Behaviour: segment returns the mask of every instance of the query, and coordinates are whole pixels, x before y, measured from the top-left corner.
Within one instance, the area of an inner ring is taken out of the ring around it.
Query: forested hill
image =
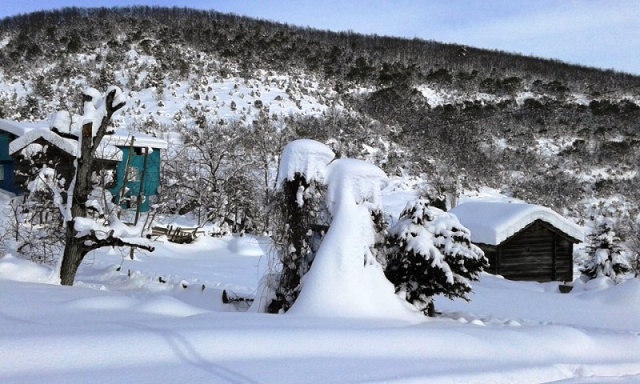
[[[180,134],[186,144],[203,140],[210,130],[248,130],[279,139],[273,146],[298,136],[330,141],[344,155],[370,158],[390,174],[423,175],[436,190],[452,192],[464,188],[492,187],[528,201],[549,205],[576,218],[588,219],[595,211],[617,216],[621,222],[636,217],[640,193],[637,172],[640,149],[640,77],[538,58],[431,41],[320,31],[214,12],[187,9],[137,7],[105,9],[65,9],[6,18],[0,21],[0,117],[18,120],[43,119],[56,108],[77,109],[79,89],[87,84],[101,89],[115,83],[129,93],[129,103],[118,123],[164,135]],[[183,212],[206,204],[203,196],[179,200],[176,193],[174,205]],[[268,202],[268,179],[251,195]],[[217,186],[217,199],[225,188]]]

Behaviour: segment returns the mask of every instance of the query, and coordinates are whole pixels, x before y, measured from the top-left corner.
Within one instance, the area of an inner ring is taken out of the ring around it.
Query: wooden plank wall
[[[488,258],[491,265],[489,272],[499,274],[510,280],[519,280],[544,282],[549,281],[571,281],[573,273],[573,244],[559,234],[551,230],[540,222],[536,222],[532,225],[497,247],[497,253],[489,252]]]

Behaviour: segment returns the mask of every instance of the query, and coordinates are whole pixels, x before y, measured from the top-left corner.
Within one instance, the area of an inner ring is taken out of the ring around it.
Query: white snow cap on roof
[[[281,185],[284,180],[292,180],[297,172],[302,174],[308,182],[316,180],[324,183],[326,166],[334,159],[335,155],[331,148],[320,142],[308,139],[301,139],[293,141],[286,145],[283,150],[277,180],[277,185]]]
[[[132,132],[125,130],[117,130],[112,134],[108,134],[104,136],[102,141],[109,144],[117,146],[130,146],[132,138],[135,138],[134,143],[134,147],[146,147],[160,149],[167,149],[168,145],[167,141],[157,137],[139,132]]]
[[[42,138],[74,157],[78,157],[78,142],[73,139],[66,139],[47,129],[33,129],[10,143],[9,148],[9,153],[12,154],[21,150],[40,138]],[[103,142],[102,141],[96,150],[96,157],[102,159],[107,160],[122,161],[122,151],[112,145]]]
[[[42,121],[34,122],[20,122],[2,119],[0,119],[0,130],[10,133],[18,137],[22,136],[26,133],[34,129],[47,129],[47,123]]]
[[[471,231],[471,242],[492,245],[498,245],[524,228],[535,221],[540,220],[545,222],[579,241],[584,241],[584,235],[582,229],[577,225],[548,208],[539,205],[520,203],[490,202],[483,201],[469,201],[454,208],[449,212],[456,215],[461,223]]]

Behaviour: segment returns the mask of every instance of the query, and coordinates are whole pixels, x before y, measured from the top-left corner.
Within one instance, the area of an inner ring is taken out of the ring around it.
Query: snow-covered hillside
[[[114,122],[120,128],[159,135],[177,146],[200,132],[223,127],[231,131],[244,127],[244,137],[261,125],[287,132],[288,139],[309,138],[332,143],[339,154],[374,161],[389,174],[409,174],[436,181],[451,194],[453,189],[491,187],[527,202],[548,206],[581,222],[598,215],[614,216],[622,227],[621,236],[627,240],[637,231],[639,177],[636,168],[640,146],[636,127],[640,114],[639,77],[528,57],[415,39],[409,40],[312,30],[216,13],[181,9],[135,7],[109,10],[68,9],[9,18],[0,23],[0,117],[22,121],[43,119],[58,109],[77,113],[80,90],[89,85],[101,90],[115,83],[128,95],[127,105]],[[198,206],[192,201],[177,202],[177,210]],[[252,172],[274,166],[254,163]],[[99,24],[85,22],[88,17],[100,20]]]

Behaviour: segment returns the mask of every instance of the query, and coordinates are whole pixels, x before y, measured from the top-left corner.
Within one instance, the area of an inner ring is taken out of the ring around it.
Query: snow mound
[[[533,204],[478,201],[474,202],[470,201],[459,205],[450,211],[457,216],[460,222],[471,231],[471,242],[492,245],[498,245],[528,225],[537,220],[542,220],[579,241],[584,241],[584,235],[580,227],[548,208]]]
[[[283,151],[277,180],[277,184],[281,185],[284,180],[293,180],[297,172],[305,176],[307,183],[316,180],[323,183],[325,176],[324,172],[327,165],[334,159],[335,155],[333,151],[326,145],[316,141],[307,139],[302,139],[293,141],[286,145]]]
[[[98,310],[104,311],[121,310],[130,310],[136,307],[139,301],[127,296],[96,296],[94,297],[82,298],[73,300],[65,304],[66,308],[75,309]]]
[[[263,256],[265,253],[261,246],[259,239],[253,236],[247,235],[242,236],[235,236],[229,241],[228,245],[228,249],[232,252],[238,255],[245,256]]]
[[[640,280],[636,279],[628,279],[604,289],[590,290],[578,294],[578,298],[585,300],[604,305],[628,308],[640,308]],[[606,278],[601,278],[599,279],[603,280]]]
[[[201,309],[185,303],[171,296],[165,295],[156,295],[147,299],[137,299],[129,296],[119,295],[111,295],[107,296],[98,296],[76,299],[64,304],[66,308],[78,310],[105,311],[133,311],[143,313],[175,317],[187,317],[208,312],[207,310]]]
[[[423,320],[411,306],[395,294],[394,287],[386,278],[381,267],[371,254],[370,248],[374,242],[375,233],[371,217],[371,209],[382,209],[380,202],[380,189],[386,174],[373,165],[359,160],[343,159],[333,162],[328,169],[328,206],[333,216],[333,220],[319,249],[309,272],[303,277],[302,289],[298,298],[287,314],[322,317],[375,318],[417,322]]]
[[[54,269],[48,266],[37,264],[27,260],[20,259],[8,254],[1,258],[0,259],[0,279],[28,282],[55,283],[60,282]]]
[[[137,309],[137,310],[141,312],[162,315],[180,317],[186,317],[209,312],[185,303],[171,296],[161,295],[141,304]]]

